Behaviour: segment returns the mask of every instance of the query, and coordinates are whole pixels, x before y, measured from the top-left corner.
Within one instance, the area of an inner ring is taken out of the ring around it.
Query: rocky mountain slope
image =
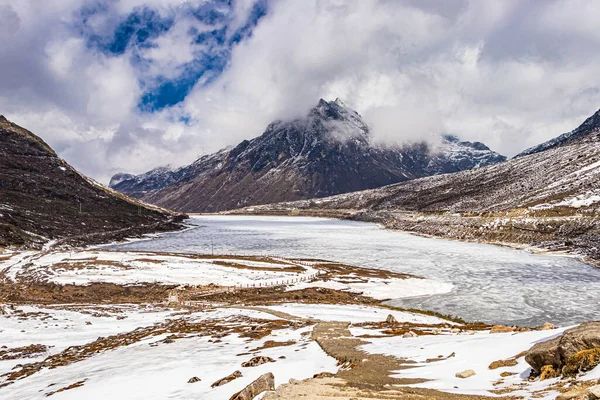
[[[569,143],[578,142],[595,139],[587,134],[591,131],[600,129],[600,110],[583,122],[579,127],[572,131],[561,135],[539,145],[527,149],[516,156],[517,157],[535,153],[569,144]]]
[[[303,118],[287,122],[278,121],[270,124],[260,137],[244,141],[235,147],[202,157],[191,165],[175,170],[159,168],[138,176],[119,174],[113,177],[110,186],[115,189],[158,205],[185,212],[211,212],[237,208],[249,205],[322,197],[377,187],[427,176],[459,171],[504,161],[504,157],[492,151],[482,143],[461,142],[455,136],[445,136],[437,149],[425,143],[416,143],[399,146],[392,146],[373,143],[369,129],[359,114],[337,99],[334,103],[322,100]]]
[[[155,231],[170,230],[178,228],[183,215],[150,206],[102,186],[80,174],[63,160],[39,137],[0,116],[0,248],[15,245],[21,246],[38,247],[52,240],[80,244],[108,241]]]
[[[333,215],[380,222],[390,227],[427,234],[472,240],[525,244],[556,250],[567,250],[589,258],[600,265],[600,127],[597,123],[599,113],[587,120],[568,138],[556,139],[555,144],[501,163],[467,171],[418,179],[377,189],[345,194],[314,201],[303,201],[258,207],[246,212],[268,212],[319,215]]]

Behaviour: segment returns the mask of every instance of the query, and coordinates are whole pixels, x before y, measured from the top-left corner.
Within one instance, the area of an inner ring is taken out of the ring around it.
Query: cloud
[[[189,163],[200,155],[260,134],[271,120],[301,117],[322,98],[332,99],[339,97],[365,117],[378,140],[395,142],[422,140],[440,132],[456,134],[466,140],[479,140],[508,156],[573,128],[600,107],[600,86],[597,82],[600,38],[594,17],[599,11],[596,1],[534,1],[418,0],[278,0],[196,1],[174,0],[66,0],[40,5],[36,0],[0,1],[0,33],[5,40],[0,44],[0,112],[42,136],[65,158],[77,168],[104,182],[116,171],[141,172],[158,165]]]
[[[551,43],[557,34],[543,11],[562,4],[557,2],[542,4],[515,2],[454,2],[452,10],[426,1],[424,8],[419,8],[419,2],[329,1],[308,1],[301,2],[279,1],[255,30],[252,37],[233,50],[230,68],[210,87],[198,87],[186,100],[184,108],[209,131],[220,133],[217,143],[232,142],[257,135],[268,122],[277,118],[291,118],[304,114],[321,97],[332,99],[339,97],[359,111],[371,125],[377,139],[390,141],[421,140],[439,131],[457,134],[465,139],[483,141],[505,154],[512,155],[529,146],[574,128],[600,106],[594,70],[600,58],[592,52],[582,52],[576,37],[567,45],[568,53],[557,53]],[[510,54],[501,50],[510,47]]]

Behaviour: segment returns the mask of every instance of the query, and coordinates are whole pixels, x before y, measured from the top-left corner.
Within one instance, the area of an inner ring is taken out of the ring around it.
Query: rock
[[[598,385],[597,385],[590,387],[587,389],[588,391],[591,395],[592,399],[600,399],[600,384]]]
[[[267,373],[262,375],[246,387],[241,391],[233,395],[229,400],[250,400],[254,399],[258,395],[266,391],[271,391],[275,389],[274,378],[273,373]]]
[[[587,390],[583,389],[574,389],[564,393],[563,393],[557,396],[555,400],[589,400],[590,398],[590,394]]]
[[[581,351],[570,357],[569,358],[563,367],[562,370],[563,375],[568,376],[576,375],[577,373],[589,371],[593,369],[600,364],[600,348],[593,348],[595,349],[585,350]]]
[[[190,378],[187,383],[195,383],[201,381],[201,379],[197,377],[193,376],[195,377]]]
[[[559,354],[562,360],[568,360],[569,358],[583,350],[589,350],[595,348],[600,348],[600,322],[587,322],[565,331],[560,341],[559,348]]]
[[[335,374],[328,372],[323,372],[314,375],[313,378],[319,378],[334,377],[335,375]]]
[[[248,361],[241,364],[242,367],[253,367],[261,365],[266,363],[275,362],[272,358],[264,356],[257,356],[255,357],[254,357]]]
[[[240,377],[242,377],[242,373],[239,371],[235,371],[235,372],[226,377],[219,380],[215,382],[211,385],[212,388],[216,387],[221,386],[230,382]]]
[[[470,377],[476,375],[475,371],[471,370],[473,369],[469,369],[464,371],[456,373],[455,376],[462,379],[465,379]]]
[[[564,371],[571,374],[576,372],[574,368],[589,368],[594,362],[598,353],[591,350],[600,349],[600,322],[588,322],[565,331],[562,336],[542,343],[538,343],[531,348],[525,358],[526,362],[533,368],[535,375],[539,375],[543,366],[550,365],[557,371],[561,371],[567,364],[571,365]],[[585,351],[590,351],[586,353],[580,353]]]
[[[386,323],[388,324],[395,325],[398,323],[394,316],[390,314],[389,314],[386,319]]]
[[[512,327],[500,325],[495,325],[491,328],[490,333],[490,334],[501,333],[506,333],[513,332],[515,331],[515,327]]]
[[[416,332],[410,331],[402,335],[403,338],[411,338],[419,336],[415,333]]]
[[[540,380],[544,380],[549,379],[556,378],[560,376],[560,372],[555,369],[552,365],[547,365],[541,368],[540,376]]]
[[[543,324],[537,329],[542,330],[550,330],[555,329],[555,326],[551,323],[547,322]]]
[[[560,341],[560,337],[554,339],[542,342],[536,344],[530,349],[525,357],[525,361],[532,367],[535,375],[539,375],[541,372],[543,367],[548,365],[552,366],[556,369],[560,369],[561,365],[560,359],[558,353],[558,345]]]
[[[514,359],[509,359],[505,360],[498,360],[491,363],[488,368],[492,370],[504,367],[510,367],[515,366],[519,363]]]
[[[296,385],[300,383],[300,381],[296,379],[292,378],[289,380],[289,384],[294,385]]]

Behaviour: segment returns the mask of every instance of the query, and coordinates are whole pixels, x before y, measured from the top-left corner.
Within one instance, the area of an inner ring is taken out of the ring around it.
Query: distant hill
[[[87,244],[115,240],[151,232],[179,229],[183,215],[148,205],[107,188],[80,174],[63,160],[39,137],[0,116],[0,247],[15,246],[39,247],[52,241],[74,244]]]
[[[238,208],[243,206],[322,197],[382,186],[431,175],[449,173],[501,162],[506,159],[481,143],[462,142],[457,137],[448,135],[443,137],[439,148],[433,148],[425,142],[397,146],[392,146],[373,143],[369,128],[358,113],[348,107],[340,100],[329,102],[321,99],[306,117],[286,122],[277,121],[269,125],[262,135],[251,140],[245,140],[235,147],[202,157],[190,165],[179,169],[159,168],[140,175],[118,174],[111,181],[110,187],[154,204],[185,212],[212,212]]]

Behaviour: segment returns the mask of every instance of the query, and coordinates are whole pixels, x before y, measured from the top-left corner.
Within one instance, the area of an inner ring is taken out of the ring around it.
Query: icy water
[[[122,250],[170,251],[197,253],[210,253],[212,244],[215,253],[267,254],[294,257],[308,257],[328,259],[365,267],[378,268],[407,273],[452,283],[454,288],[450,294],[390,301],[393,305],[432,310],[461,317],[469,321],[536,326],[548,321],[561,326],[592,320],[600,320],[600,270],[582,263],[574,258],[533,254],[523,251],[489,245],[419,237],[414,235],[382,229],[377,224],[300,217],[209,216],[197,216],[189,221],[197,227],[188,231],[166,234],[154,239],[112,246]]]

